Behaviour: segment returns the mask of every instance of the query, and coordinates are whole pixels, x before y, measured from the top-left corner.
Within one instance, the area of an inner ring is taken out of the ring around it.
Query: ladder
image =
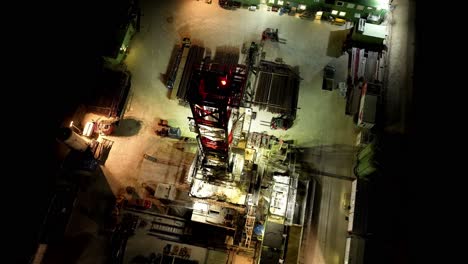
[[[256,207],[254,206],[250,206],[247,214],[246,221],[244,229],[246,236],[244,243],[244,247],[249,248],[250,246],[252,236],[255,223],[255,217]]]

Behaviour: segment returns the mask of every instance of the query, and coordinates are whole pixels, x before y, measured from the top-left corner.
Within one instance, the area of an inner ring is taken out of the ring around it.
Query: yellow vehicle
[[[332,24],[335,25],[341,26],[346,24],[346,20],[345,19],[335,18],[332,20]]]

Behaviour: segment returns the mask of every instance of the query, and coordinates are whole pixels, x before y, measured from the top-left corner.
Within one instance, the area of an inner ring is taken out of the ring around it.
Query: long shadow
[[[71,207],[76,209],[69,209],[71,215],[65,223],[60,219],[54,221],[54,215],[49,216],[50,222],[49,226],[65,224],[66,228],[63,235],[63,240],[53,240],[57,242],[51,244],[44,259],[44,263],[75,263],[88,248],[91,243],[95,238],[104,241],[107,236],[102,236],[103,232],[110,224],[112,210],[115,204],[115,197],[100,166],[75,166],[78,164],[84,164],[87,162],[69,162],[65,164],[63,173],[60,177],[62,182],[67,182],[76,187],[77,193],[68,193],[74,197]],[[64,203],[62,200],[68,196],[61,195],[57,201],[62,207],[56,207],[62,209]],[[88,156],[74,156],[69,159],[87,159]],[[50,235],[56,236],[56,232]],[[98,231],[95,234],[93,230]]]
[[[78,207],[81,214],[92,220],[100,229],[104,229],[108,225],[111,213],[115,203],[115,197],[105,176],[101,168],[99,166],[92,175],[80,175],[83,177],[88,177],[85,181],[82,190],[78,195],[79,201]]]
[[[54,246],[49,248],[45,255],[42,264],[64,263],[76,263],[85,250],[87,246],[91,242],[93,238],[93,234],[83,232],[73,237],[69,237],[63,240],[62,243],[54,245]]]
[[[311,231],[315,234],[317,234],[318,228],[318,221],[320,214],[320,206],[322,198],[322,191],[323,187],[321,183],[317,181],[316,180],[315,194],[310,195],[314,195],[313,204],[311,205],[313,209],[311,217]]]
[[[100,166],[76,166],[77,162],[73,163],[69,162],[66,165],[68,170],[63,173],[63,178],[74,182],[78,188],[77,199],[78,203],[75,207],[79,209],[78,219],[82,215],[87,216],[99,226],[102,226],[106,218],[108,219],[112,208],[115,203],[115,197],[105,175]],[[88,160],[90,155],[92,158],[92,153],[86,154],[85,156],[81,155],[81,156],[72,157],[69,159],[83,159]],[[69,229],[73,230],[75,228],[71,227]],[[82,162],[83,164],[87,164],[87,162]]]
[[[322,186],[320,182],[316,180],[311,180],[310,183],[315,185],[314,191],[310,189],[306,198],[307,202],[305,212],[306,216],[304,220],[305,232],[304,239],[303,237],[304,242],[303,247],[307,246],[308,250],[315,251],[315,244],[318,243],[317,237],[318,229],[318,221],[320,214],[320,206],[322,198]],[[310,188],[313,186],[311,185],[308,187]]]
[[[349,33],[349,29],[345,30],[341,30],[333,31],[330,32],[326,55],[332,57],[338,58],[339,57],[343,54],[343,46],[346,39],[346,37]]]
[[[340,144],[334,144],[330,145],[319,145],[312,147],[302,148],[298,156],[298,160],[302,163],[305,172],[315,175],[319,175],[346,180],[353,180],[354,176],[349,174],[354,163],[357,149],[355,146]],[[347,171],[345,172],[337,173],[335,172],[338,170]]]
[[[356,154],[357,148],[357,147],[351,145],[343,144],[331,144],[329,145],[318,145],[311,147],[302,148],[301,151],[302,150],[300,154],[301,161],[310,161],[310,155],[341,155],[339,156],[346,155],[352,155]]]
[[[324,212],[321,212],[321,209],[324,184],[322,180],[326,177],[342,180],[350,181],[356,179],[351,175],[346,175],[352,172],[352,166],[354,165],[355,147],[350,145],[340,144],[334,144],[330,145],[317,145],[313,147],[302,148],[296,159],[301,163],[301,169],[309,178],[315,182],[315,196],[313,197],[309,194],[308,199],[308,203],[306,208],[307,238],[306,237],[307,250],[313,250],[312,254],[308,254],[308,256],[313,256],[313,254],[321,254],[315,250],[320,247],[323,253],[324,248],[317,246],[319,242],[317,237],[319,221],[321,214],[327,212],[326,208],[323,208]]]
[[[119,126],[117,126],[113,134],[114,136],[127,137],[137,135],[140,130],[142,126],[142,121],[132,118],[128,118],[120,121]]]
[[[310,176],[309,191],[306,198],[307,203],[306,208],[306,217],[305,222],[312,220],[312,224],[316,223],[316,219],[317,221],[320,211],[320,204],[322,197],[322,188],[323,188],[322,184],[318,178],[317,180],[314,176]],[[305,167],[305,171],[309,170]],[[307,167],[307,164],[302,165]],[[315,187],[312,186],[315,185]],[[310,202],[313,201],[313,203]]]

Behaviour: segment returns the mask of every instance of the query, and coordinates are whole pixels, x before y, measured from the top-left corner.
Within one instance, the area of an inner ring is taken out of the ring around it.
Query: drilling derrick
[[[214,63],[205,63],[195,67],[193,71],[188,93],[188,100],[192,113],[195,127],[198,134],[198,138],[200,149],[200,155],[199,159],[201,163],[199,167],[204,178],[211,182],[215,182],[219,180],[229,180],[228,172],[230,171],[228,163],[229,155],[229,146],[232,141],[232,121],[230,120],[232,111],[236,111],[240,104],[243,94],[248,71],[246,65],[230,65]]]

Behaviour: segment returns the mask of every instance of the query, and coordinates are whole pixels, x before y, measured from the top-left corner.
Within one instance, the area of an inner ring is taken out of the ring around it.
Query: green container
[[[360,160],[369,155],[374,155],[374,144],[369,144],[360,151],[357,156],[358,160]]]

